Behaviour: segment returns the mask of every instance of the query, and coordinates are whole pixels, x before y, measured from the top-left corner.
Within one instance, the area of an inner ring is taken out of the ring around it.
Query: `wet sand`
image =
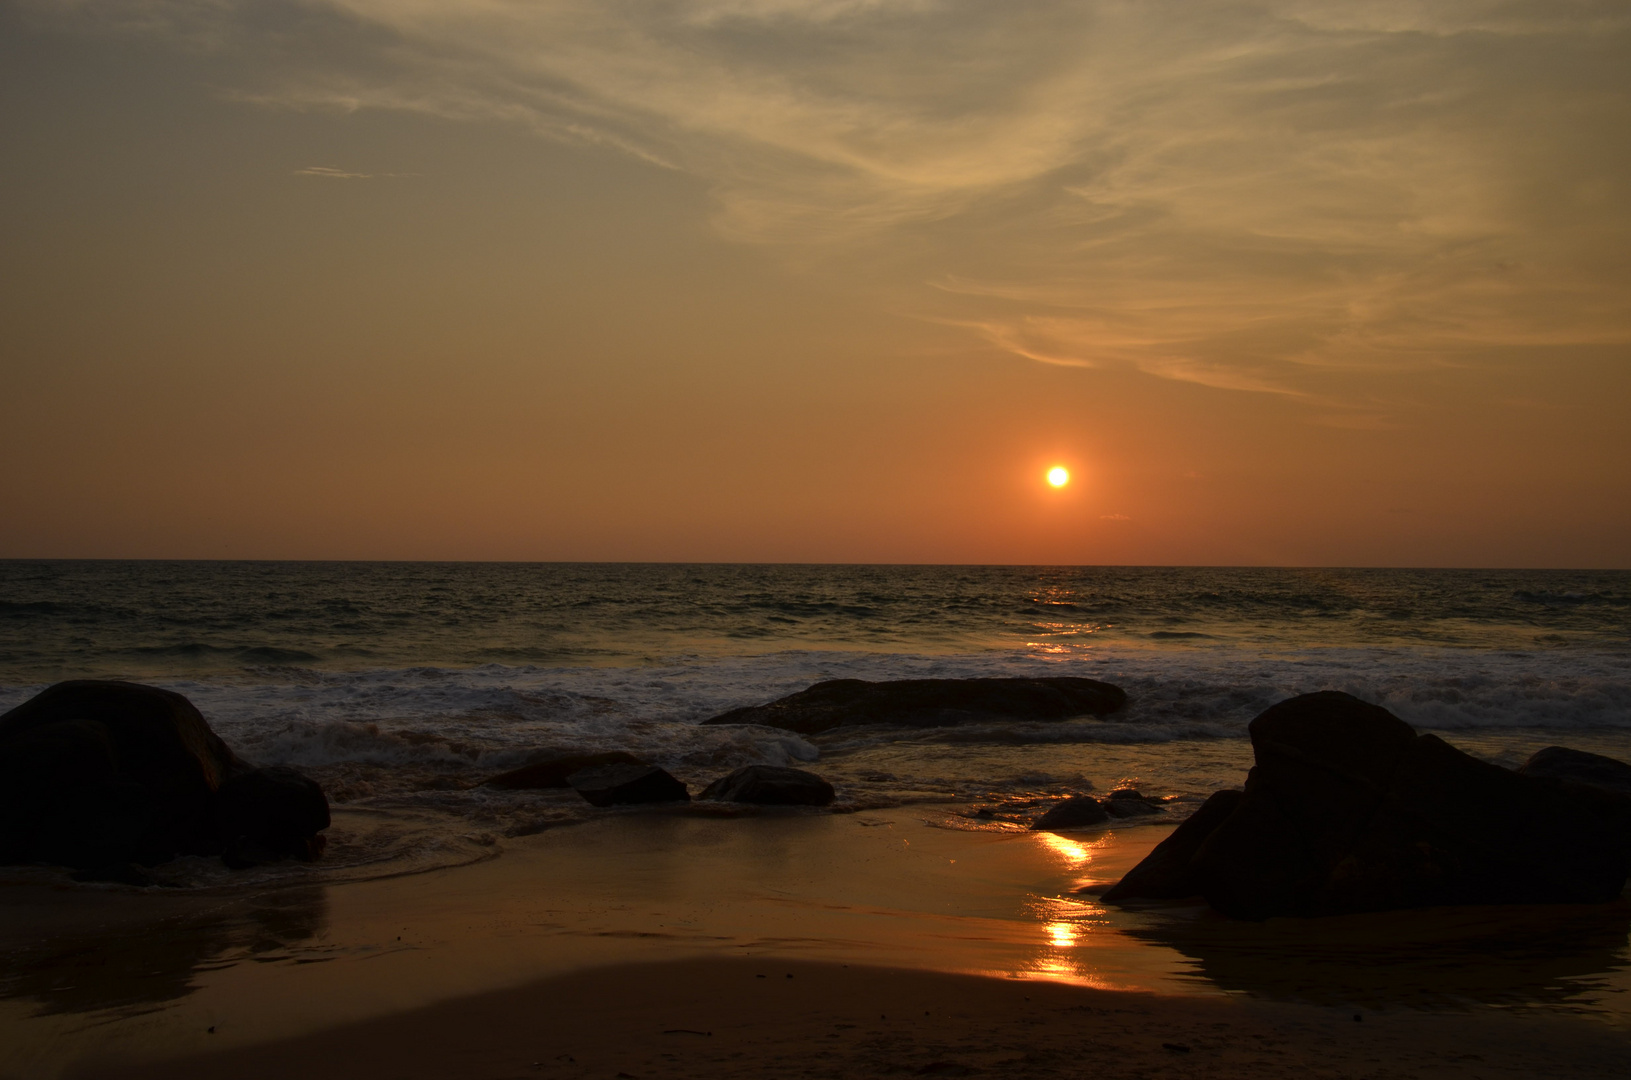
[[[1604,1053],[1622,1065],[1631,1046],[1626,940],[1631,907],[1478,909],[1248,925],[1215,918],[1194,905],[1107,911],[1083,890],[1114,880],[1169,831],[1152,825],[1073,835],[965,830],[933,806],[852,816],[633,814],[502,843],[502,855],[473,866],[324,887],[205,893],[18,885],[0,888],[0,1076],[133,1075],[149,1065],[176,1075],[588,1076],[974,1074],[1110,1071],[1116,1076],[1302,1072],[1325,1075],[1596,1075]]]
[[[133,1068],[127,1063],[87,1064],[73,1074],[81,1077],[312,1078],[610,1078],[807,1076],[1250,1077],[1622,1077],[1627,1059],[1624,1035],[1550,1017],[1355,1015],[1333,1009],[1097,990],[1067,985],[767,959],[698,960],[604,968],[462,999],[307,1036]]]

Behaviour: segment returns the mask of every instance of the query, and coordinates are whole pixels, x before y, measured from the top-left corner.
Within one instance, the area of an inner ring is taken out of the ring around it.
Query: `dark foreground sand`
[[[276,1042],[147,1064],[82,1062],[73,1076],[317,1080],[321,1078],[561,1078],[973,1076],[1120,1078],[1162,1077],[1616,1077],[1631,1073],[1631,1038],[1615,1028],[1573,1018],[1489,1010],[1461,1013],[1392,1011],[1355,1017],[1351,1010],[1099,990],[1054,983],[778,960],[721,958],[627,965],[558,976],[517,989],[484,993]]]

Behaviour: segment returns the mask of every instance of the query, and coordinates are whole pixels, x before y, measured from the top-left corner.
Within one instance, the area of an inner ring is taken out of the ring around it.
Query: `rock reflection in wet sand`
[[[1623,899],[1608,905],[1578,905],[1458,907],[1309,919],[1279,918],[1260,923],[1232,921],[1207,911],[1146,912],[1144,924],[1126,929],[1130,936],[1175,950],[1194,963],[1193,976],[1224,990],[1275,1000],[1374,1007],[1444,1008],[1480,1004],[1503,1006],[1549,1006],[1611,1014],[1631,1023],[1631,902]]]
[[[320,941],[327,919],[327,899],[323,888],[305,888],[247,898],[205,897],[168,898],[130,897],[134,909],[114,916],[104,897],[52,890],[26,897],[7,897],[8,928],[0,934],[0,999],[35,1001],[35,1016],[110,1011],[122,1017],[155,1010],[198,990],[197,975],[247,961],[307,963],[327,959]]]

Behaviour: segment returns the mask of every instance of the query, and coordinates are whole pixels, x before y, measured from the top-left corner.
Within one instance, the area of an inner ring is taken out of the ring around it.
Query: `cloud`
[[[396,110],[520,125],[547,138],[600,146],[700,178],[714,195],[713,224],[723,235],[833,267],[903,312],[967,329],[994,348],[1042,362],[1086,367],[1127,366],[1163,378],[1323,405],[1346,395],[1345,373],[1407,371],[1468,362],[1491,345],[1571,346],[1631,341],[1624,254],[1631,230],[1631,13],[1624,4],[1581,0],[1378,0],[1333,6],[1309,0],[1198,4],[1190,0],[988,3],[983,0],[355,0],[30,0],[29,10],[243,56],[241,98],[277,107]]]
[[[337,168],[322,166],[309,166],[294,171],[294,175],[299,175],[338,179],[369,179],[372,174],[345,171]]]

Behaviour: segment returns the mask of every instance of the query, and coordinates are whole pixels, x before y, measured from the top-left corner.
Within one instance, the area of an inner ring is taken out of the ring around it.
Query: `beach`
[[[844,815],[773,812],[724,817],[642,812],[507,842],[501,855],[472,865],[317,888],[192,892],[26,885],[7,888],[4,1076],[255,1075],[523,1076],[1074,1074],[1111,1066],[1117,1075],[1291,1075],[1611,1075],[1631,1042],[1624,902],[1604,908],[1485,908],[1245,925],[1222,920],[1191,903],[1128,911],[1098,906],[1091,892],[1141,858],[1170,828],[1152,824],[1083,834],[961,831],[921,811]]]
[[[323,785],[333,814],[322,858],[234,868],[198,855],[143,868],[151,885],[81,884],[50,865],[0,870],[0,1077],[276,1075],[1051,1075],[1595,1075],[1631,1045],[1631,906],[1455,907],[1254,923],[1226,919],[1195,901],[1113,907],[1097,898],[1215,790],[1241,786],[1253,757],[1245,726],[1271,704],[1314,690],[1343,689],[1489,762],[1515,768],[1540,747],[1559,744],[1631,761],[1631,655],[1624,650],[1624,573],[380,564],[2,563],[9,600],[0,607],[0,707],[12,708],[61,678],[129,678],[185,694],[230,747],[255,765],[293,767]],[[1082,675],[1126,689],[1127,707],[1107,715],[936,726],[853,725],[815,733],[703,721],[832,679],[972,678]],[[819,774],[837,790],[828,808],[759,808],[706,801],[600,809],[569,788],[513,791],[485,784],[492,775],[556,755],[627,751],[672,773],[693,794],[744,764],[789,765]],[[1150,798],[1151,814],[1066,833],[1029,827],[1062,798],[1132,786]]]
[[[90,1065],[80,1076],[311,1077],[585,1077],[941,1076],[1294,1077],[1617,1077],[1623,1075],[1626,1036],[1549,1018],[1478,1015],[1373,1014],[1358,1022],[1341,1010],[1099,990],[931,973],[793,961],[722,959],[606,967],[265,1045],[210,1053],[144,1068]]]

